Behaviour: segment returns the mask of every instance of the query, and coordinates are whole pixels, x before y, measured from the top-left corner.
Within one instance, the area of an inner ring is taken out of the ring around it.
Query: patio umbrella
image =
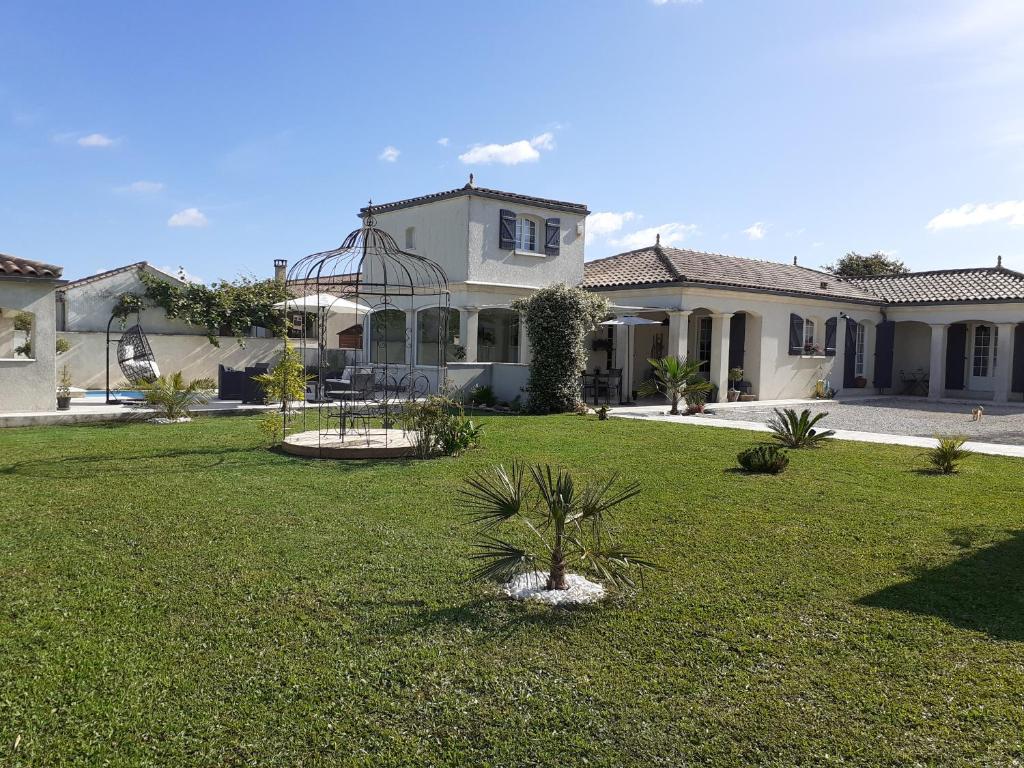
[[[601,325],[610,326],[629,326],[662,325],[661,321],[652,320],[636,316],[627,316],[615,318],[601,322]],[[631,352],[630,335],[627,331],[626,338],[627,345],[626,366],[624,373],[624,380],[628,371],[629,385],[629,396],[628,401],[632,400],[632,368],[633,366]],[[623,394],[620,393],[620,400]]]
[[[278,302],[272,306],[276,309],[291,309],[308,312],[315,311],[324,311],[324,313],[337,314],[347,313],[352,314],[364,314],[370,311],[369,307],[349,300],[324,293],[319,293]]]

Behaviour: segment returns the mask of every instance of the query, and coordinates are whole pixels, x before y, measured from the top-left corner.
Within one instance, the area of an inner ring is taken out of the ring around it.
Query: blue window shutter
[[[827,320],[825,324],[825,356],[836,356],[837,328],[837,319],[833,317]]]
[[[946,368],[945,389],[954,390],[965,390],[965,372],[967,357],[967,334],[968,328],[966,324],[957,323],[949,326],[947,333]]]
[[[1020,323],[1015,327],[1013,350],[1013,365],[1011,387],[1011,391],[1016,392],[1024,392],[1024,323]]]
[[[789,355],[794,356],[802,355],[804,344],[803,338],[804,332],[804,322],[802,317],[791,313],[790,319],[789,342]]]
[[[559,254],[560,242],[560,218],[549,218],[545,220],[545,254],[549,256],[556,256]]]
[[[876,331],[875,344],[875,354],[874,385],[881,389],[892,387],[894,341],[895,323],[887,320],[878,324]]]
[[[514,248],[515,242],[516,215],[514,211],[503,209],[499,211],[499,248],[503,250],[510,250]]]
[[[844,363],[843,374],[843,386],[849,388],[855,386],[856,372],[856,331],[858,324],[853,320],[848,318],[846,322],[845,331]]]

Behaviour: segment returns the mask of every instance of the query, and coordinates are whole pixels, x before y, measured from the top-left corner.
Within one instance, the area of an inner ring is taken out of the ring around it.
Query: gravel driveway
[[[800,405],[792,406],[798,411],[809,407],[813,412],[826,411],[829,415],[819,423],[828,428],[929,437],[937,435],[962,435],[977,441],[1017,445],[1024,445],[1024,410],[1020,407],[1002,407],[992,404],[984,404],[985,414],[980,422],[972,422],[970,412],[973,406],[969,403],[959,404],[919,402],[898,399],[880,398],[861,403],[831,403]],[[772,415],[772,407],[738,407],[713,410],[715,418],[734,420],[764,422]]]

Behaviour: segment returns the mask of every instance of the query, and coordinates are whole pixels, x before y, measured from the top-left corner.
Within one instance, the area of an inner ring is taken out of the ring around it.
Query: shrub
[[[284,418],[280,411],[275,410],[264,413],[259,425],[260,430],[270,446],[274,446],[280,443],[284,436],[285,432]]]
[[[712,388],[710,384],[699,376],[700,362],[681,359],[673,356],[648,360],[653,370],[653,376],[641,384],[638,389],[640,395],[645,396],[660,394],[670,401],[670,415],[679,415],[678,404],[682,398],[688,402],[690,397],[699,396],[703,399]]]
[[[531,466],[528,473],[522,464],[513,464],[510,471],[499,465],[492,474],[479,475],[467,481],[468,488],[462,491],[471,523],[478,527],[481,538],[471,558],[478,564],[473,573],[474,578],[508,582],[521,573],[532,571],[535,563],[546,558],[549,570],[547,589],[567,589],[566,570],[572,567],[618,587],[635,585],[632,575],[654,567],[653,563],[636,557],[613,543],[609,529],[613,509],[639,493],[639,485],[634,483],[621,490],[613,490],[617,475],[590,486],[577,487],[570,473],[562,469],[555,474],[550,466]],[[533,546],[528,548],[492,536],[490,532],[506,523],[520,523],[523,536]]]
[[[191,416],[191,407],[208,402],[210,396],[204,391],[207,380],[195,380],[186,384],[180,371],[169,375],[162,375],[152,382],[139,384],[138,388],[143,390],[147,404],[159,410],[164,418],[172,420]]]
[[[402,428],[409,434],[418,458],[428,458],[438,455],[455,456],[479,444],[482,427],[466,416],[461,405],[452,398],[442,395],[432,395],[425,400],[409,403],[400,416]]]
[[[557,284],[539,290],[514,302],[512,308],[520,313],[526,325],[526,332],[532,351],[528,389],[530,395],[528,405],[530,411],[536,413],[572,413],[580,399],[580,377],[585,369],[589,355],[584,343],[586,337],[608,313],[609,304],[606,299],[580,288]]]
[[[957,472],[960,465],[972,452],[962,447],[967,439],[959,436],[935,436],[939,444],[925,453],[935,472],[943,474],[953,474]]]
[[[815,447],[822,441],[835,435],[833,430],[818,431],[814,427],[823,418],[827,416],[827,412],[821,412],[812,417],[810,409],[805,409],[798,415],[793,408],[782,411],[774,408],[774,414],[767,423],[772,433],[772,437],[787,447],[796,449]]]
[[[602,405],[595,410],[599,420],[606,420],[609,418],[610,408],[606,405]]]
[[[786,451],[774,445],[762,445],[746,449],[738,454],[737,459],[740,466],[747,471],[753,473],[779,474],[789,465],[789,458]]]
[[[70,342],[65,338],[57,338],[55,344],[55,351],[58,356],[70,350],[71,346]]]
[[[305,384],[316,377],[307,375],[299,353],[286,337],[281,358],[268,373],[255,375],[253,379],[261,384],[269,402],[282,402],[282,410],[287,411],[290,407],[291,402],[305,400]]]
[[[468,399],[470,404],[488,407],[494,406],[497,401],[492,388],[490,385],[477,385],[470,391]]]

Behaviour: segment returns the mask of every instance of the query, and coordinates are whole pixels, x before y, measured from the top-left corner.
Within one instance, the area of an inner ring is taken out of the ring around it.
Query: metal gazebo
[[[309,374],[316,377],[307,388],[307,401],[315,401],[301,411],[301,432],[316,430],[318,452],[323,450],[324,443],[350,440],[357,443],[369,430],[370,421],[382,423],[384,444],[393,439],[388,429],[399,422],[409,405],[444,386],[451,330],[449,322],[450,296],[447,277],[440,265],[431,259],[400,249],[392,236],[376,226],[372,202],[361,212],[362,226],[349,234],[338,248],[305,256],[288,270],[287,283],[296,300],[287,302],[302,329],[298,344]],[[351,313],[353,323],[361,329],[361,348],[347,352],[329,346],[328,319]],[[306,328],[313,328],[316,346],[310,344]]]

